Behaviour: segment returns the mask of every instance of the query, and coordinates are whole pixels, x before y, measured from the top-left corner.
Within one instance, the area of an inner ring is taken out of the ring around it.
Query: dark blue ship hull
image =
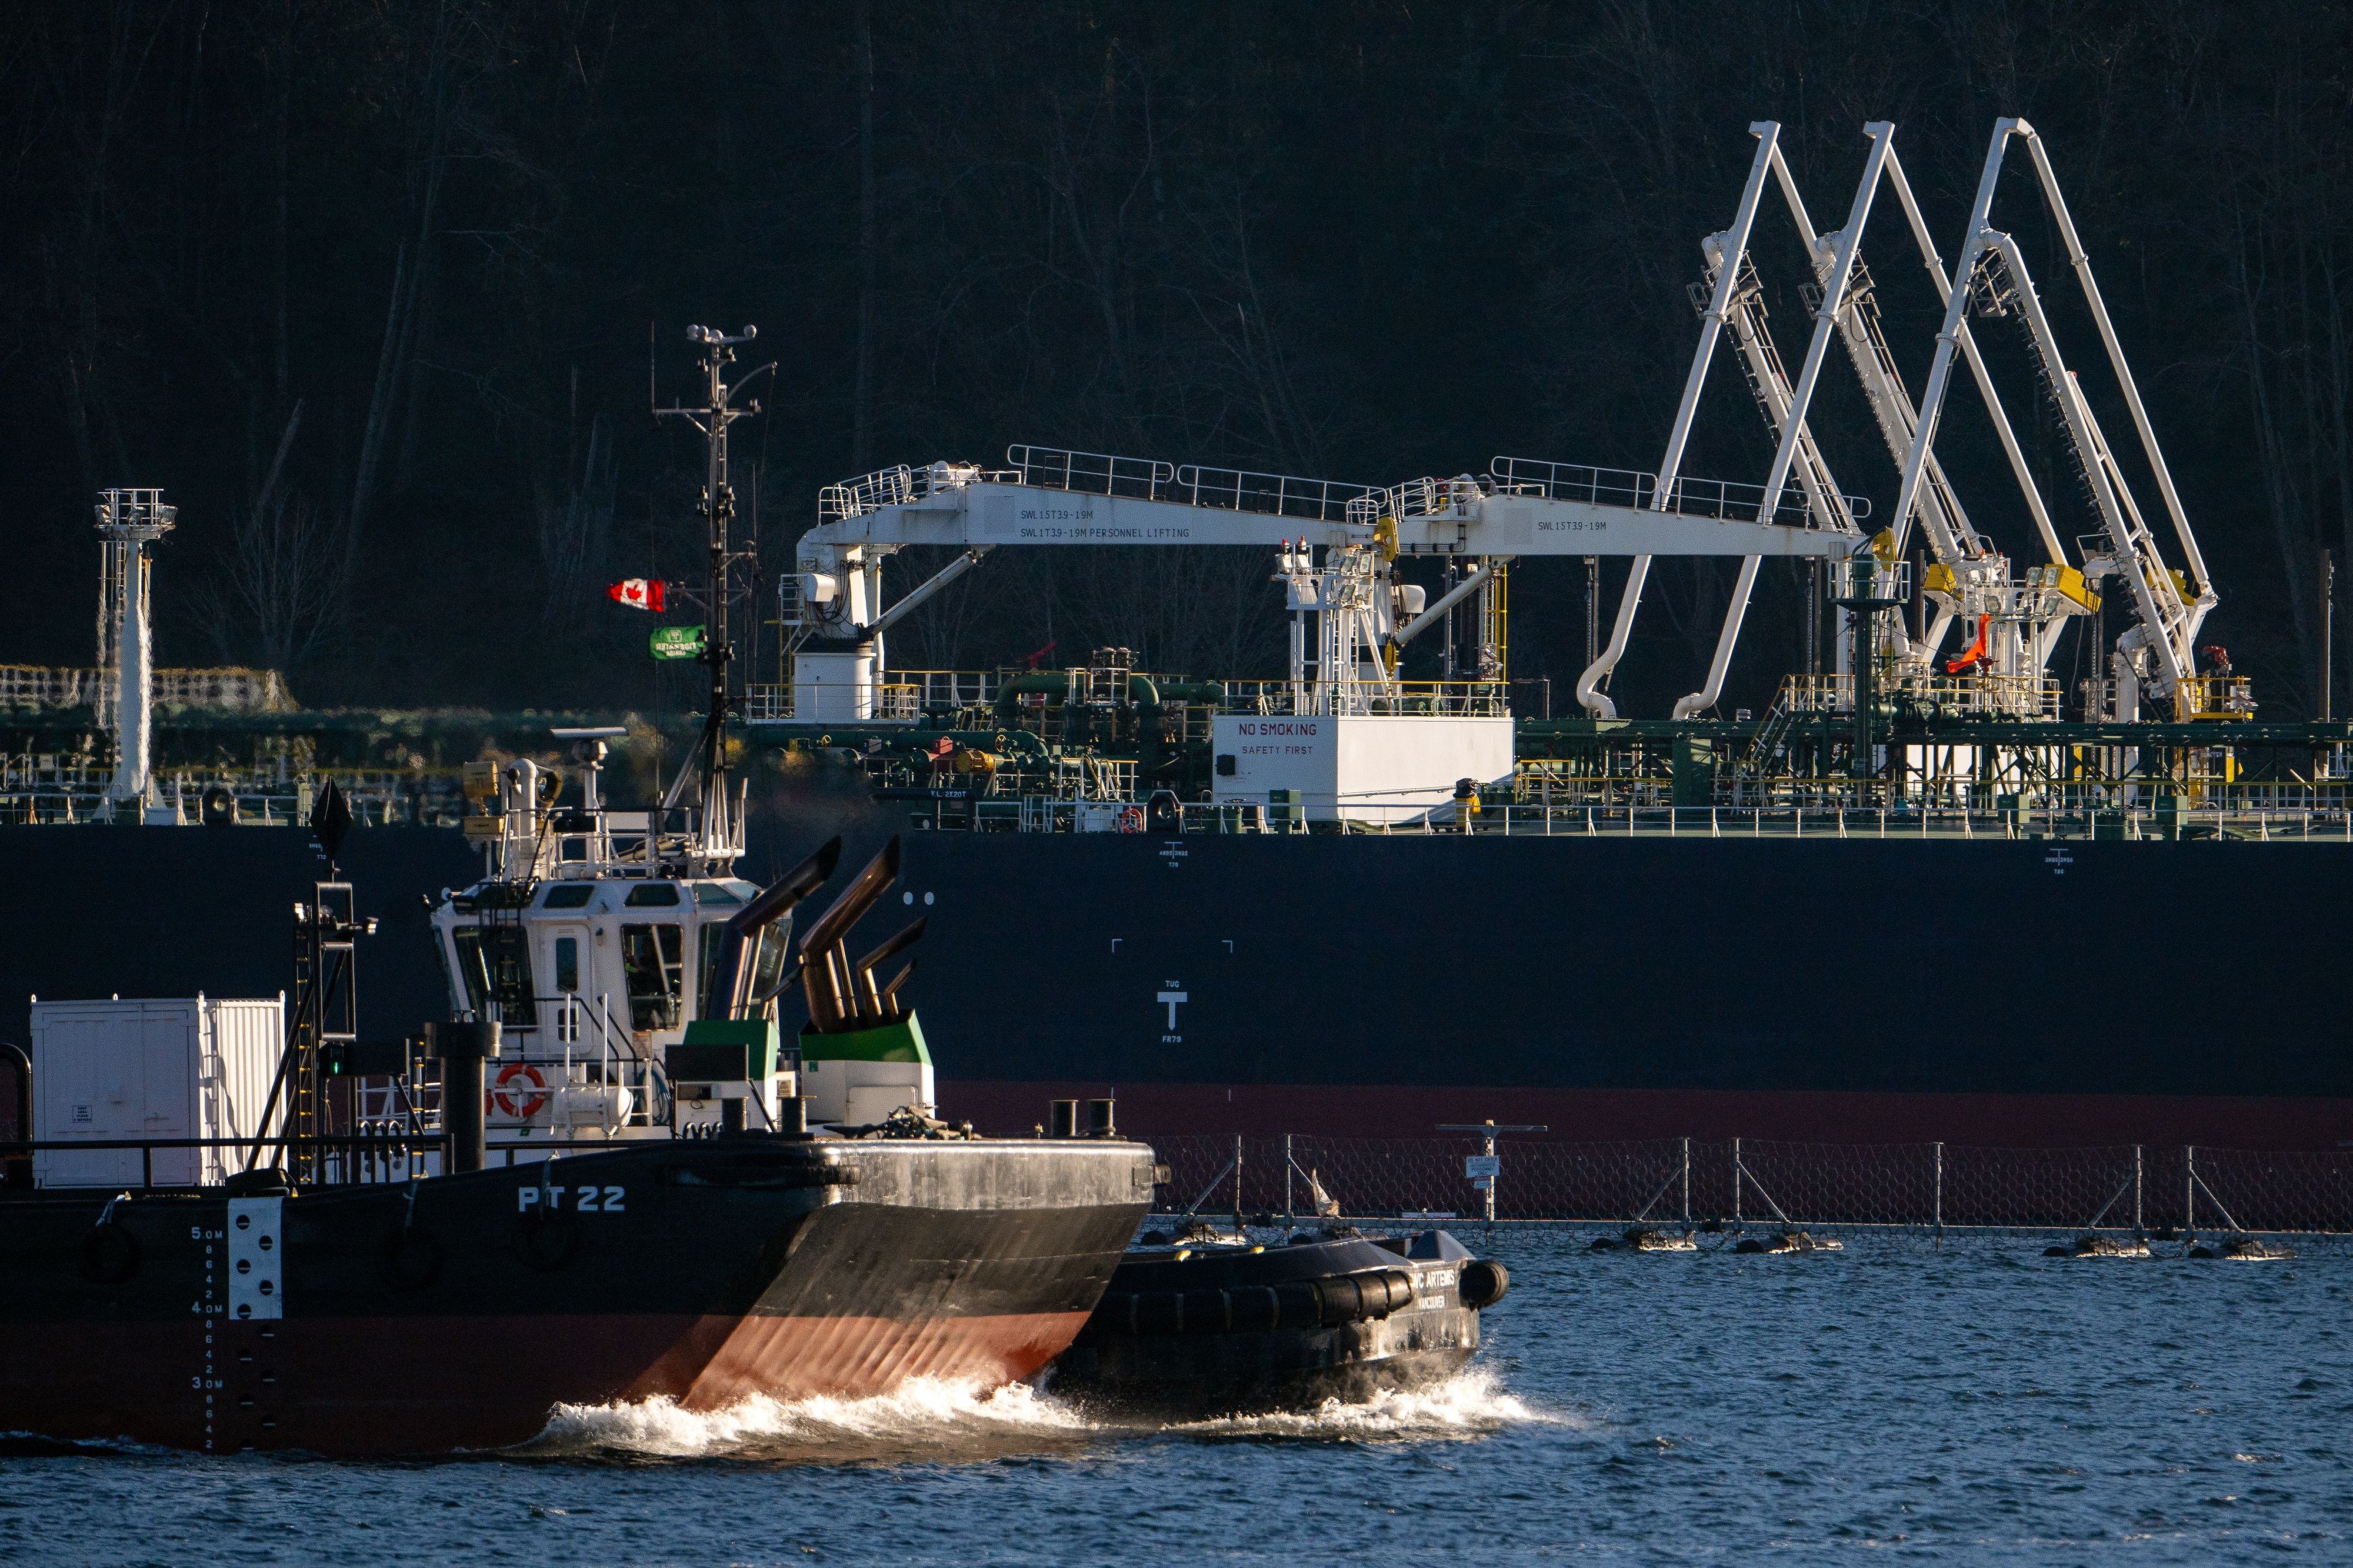
[[[2007,1144],[2179,1143],[2328,1149],[2353,1139],[2353,1056],[2347,1037],[2343,897],[2353,846],[2310,843],[1693,838],[908,834],[900,889],[930,921],[915,980],[946,1108],[992,1131],[1026,1131],[1053,1098],[1117,1093],[1123,1128],[1145,1136],[1194,1131],[1426,1137],[1436,1121],[1546,1121],[1556,1138],[1749,1137]],[[290,908],[317,868],[304,836],[260,829],[0,828],[18,896],[0,910],[0,1038],[22,1038],[26,994],[273,994],[284,985]],[[397,1034],[447,1009],[419,897],[472,879],[477,860],[449,831],[375,828],[352,835],[345,866],[385,929],[364,954],[363,998],[373,1026]],[[898,812],[845,797],[756,820],[745,874],[763,880],[835,832],[848,830],[847,868],[906,824]]]
[[[1055,1095],[1118,1092],[1127,1122],[1142,1131],[1283,1131],[1425,1136],[1439,1121],[1547,1121],[1556,1134],[2051,1143],[2201,1142],[2323,1148],[2353,1138],[2353,1064],[2344,1009],[2341,892],[2353,847],[2316,844],[1552,837],[1032,836],[937,832],[910,836],[901,886],[934,901],[921,983],[926,1016],[955,1048],[938,1068],[963,1112],[1020,1121]]]

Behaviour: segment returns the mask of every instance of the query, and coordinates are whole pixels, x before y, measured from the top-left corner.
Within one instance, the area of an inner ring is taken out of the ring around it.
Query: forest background
[[[1754,4],[1170,4],[528,0],[61,0],[9,6],[0,30],[0,533],[11,589],[0,659],[88,664],[96,600],[93,491],[162,485],[181,522],[159,553],[158,661],[280,668],[307,705],[688,706],[694,677],[647,660],[648,618],[604,600],[607,581],[696,570],[700,455],[691,433],[648,415],[649,342],[664,400],[691,387],[687,322],[761,329],[743,368],[776,361],[760,418],[737,427],[739,493],[762,550],[762,618],[821,484],[892,462],[997,461],[1014,441],[1374,483],[1483,469],[1496,453],[1653,470],[1695,342],[1700,238],[1728,225],[1762,118],[1776,120],[1818,228],[1841,222],[1862,164],[1864,121],[1887,118],[1941,249],[1954,254],[1996,115],[2025,115],[2044,134],[2222,597],[2209,625],[2276,718],[2312,712],[2319,692],[2319,552],[2353,552],[2347,306],[2353,290],[2353,8],[2336,5],[1781,0]],[[1122,644],[1151,668],[1208,677],[1271,672],[1283,638],[1267,552],[1133,549],[1001,553],[891,635],[895,667],[968,668]],[[1657,573],[1616,691],[1622,711],[1657,715],[1704,669],[1732,563],[1678,563]],[[2130,426],[2020,155],[1994,212],[2021,240],[2104,425],[2126,447]],[[1585,649],[1584,568],[1574,560],[1526,563],[1513,578],[1512,674],[1568,686]],[[1977,523],[2028,566],[2041,555],[1973,390],[1961,384],[1941,445]],[[1864,242],[1899,365],[1917,393],[1941,314],[1893,202],[1881,202]],[[1728,353],[1721,355],[1683,471],[1757,483],[1770,459],[1766,430]],[[1724,705],[1763,707],[1804,646],[1796,574],[1768,571]],[[2014,337],[1981,329],[2063,537],[2092,523]],[[1892,507],[1895,472],[1835,356],[1813,419],[1844,489]],[[1772,202],[1753,243],[1785,355],[1802,353],[1804,256]],[[2088,675],[2088,649],[2071,636],[2053,673]],[[1625,568],[1604,563],[1605,615]]]

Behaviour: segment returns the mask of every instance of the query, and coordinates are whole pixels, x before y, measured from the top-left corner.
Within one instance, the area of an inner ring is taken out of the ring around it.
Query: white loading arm
[[[1713,282],[1698,341],[1662,464],[1652,505],[1668,507],[1684,491],[1677,474],[1716,343],[1725,327],[1731,327],[1753,388],[1778,437],[1776,456],[1765,483],[1756,488],[1755,522],[1765,524],[1786,506],[1782,489],[1795,473],[1818,545],[1797,553],[1821,556],[1851,555],[1856,545],[1859,503],[1841,499],[1805,417],[1834,324],[1842,311],[1860,236],[1894,128],[1874,123],[1868,168],[1845,231],[1833,238],[1831,266],[1820,275],[1826,289],[1805,360],[1794,382],[1788,377],[1757,306],[1746,253],[1767,174],[1777,174],[1810,248],[1815,241],[1778,147],[1778,122],[1758,121],[1749,127],[1758,145],[1730,228],[1704,241]],[[1600,717],[1614,717],[1617,710],[1600,688],[1627,648],[1651,558],[1646,552],[1634,560],[1607,647],[1577,679],[1577,697],[1583,707]],[[1745,552],[1704,686],[1674,705],[1678,719],[1706,710],[1720,695],[1762,560],[1758,552]]]
[[[1865,127],[1873,144],[1846,226],[1829,241],[1830,263],[1817,272],[1823,289],[1807,353],[1794,384],[1780,371],[1778,352],[1748,357],[1752,378],[1778,438],[1775,458],[1763,489],[1767,498],[1777,498],[1794,468],[1810,494],[1827,471],[1807,424],[1807,414],[1855,270],[1859,242],[1894,129],[1891,122],[1875,122]],[[1678,700],[1672,713],[1677,720],[1704,712],[1719,700],[1761,562],[1752,557],[1744,562],[1733,588],[1707,675],[1700,689]],[[1799,219],[1810,256],[1818,250],[1775,136],[1765,136],[1763,153]],[[1745,350],[1751,335],[1769,344],[1750,297],[1740,293],[1737,278],[1727,314]],[[1746,248],[1720,246],[1713,258],[1720,274],[1728,266],[1737,274],[1746,267]],[[1852,512],[1832,516],[1827,524],[1851,536],[1855,531]],[[1762,521],[1777,500],[1767,500],[1758,512]],[[1766,363],[1764,379],[1756,377],[1760,359]]]
[[[1975,528],[1933,450],[1926,455],[1917,508],[1932,557],[1948,572],[1951,592],[1930,591],[1939,607],[1921,643],[1907,649],[1917,659],[1930,660],[1950,626],[1957,605],[2010,599],[2009,561]],[[1892,459],[1901,472],[1918,426],[1918,413],[1891,352],[1879,317],[1873,280],[1857,255],[1849,290],[1835,322],[1852,368]],[[1958,339],[2023,499],[2052,563],[2063,566],[2068,560],[1981,355],[1964,321]],[[1866,134],[1886,142],[1883,163],[1865,169],[1865,183],[1883,177],[1894,189],[1942,306],[1949,303],[1952,289],[1890,138],[1877,126],[1865,126]],[[2036,597],[2049,610],[2030,629],[2006,633],[2019,657],[2037,671],[2042,668],[2068,615],[2084,613],[2085,601],[2052,592]],[[1794,222],[1814,259],[1818,283],[1827,289],[1844,235],[1817,236],[1785,161],[1776,156],[1773,168]],[[1908,513],[1891,520],[1896,552],[1903,552],[1911,523]]]
[[[2126,637],[2155,651],[2161,666],[2157,685],[2168,695],[2195,670],[2195,633],[2216,598],[2154,434],[2040,138],[2024,120],[1998,119],[1947,301],[1947,311],[1898,494],[1897,517],[1907,518],[1920,495],[1924,466],[1935,439],[1955,352],[1968,342],[1967,310],[1972,295],[1981,293],[1990,311],[2000,312],[2016,305],[2100,515],[2108,559],[2131,587],[2139,626]],[[2056,223],[2189,563],[2186,593],[2166,563],[2063,356],[2013,240],[1989,226],[1990,208],[2008,142],[2013,134],[2027,139],[2049,211]],[[2063,562],[2055,535],[2037,507],[2054,559]],[[1985,381],[1970,344],[1972,369]]]
[[[1745,255],[1726,318],[1754,395],[1778,444],[1795,437],[1796,449],[1791,469],[1804,494],[1807,509],[1818,528],[1851,536],[1857,535],[1856,504],[1841,494],[1811,432],[1803,420],[1790,420],[1797,398],[1768,328],[1759,284]],[[1672,717],[1684,718],[1711,707],[1719,698],[1761,563],[1754,556],[1745,558],[1730,596],[1709,670],[1701,689],[1676,701]],[[1711,289],[1723,262],[1720,234],[1701,242],[1708,259],[1707,280]]]
[[[1752,389],[1769,430],[1778,438],[1786,427],[1793,399],[1789,380],[1768,326],[1760,287],[1751,265],[1736,288],[1726,323],[1732,331]],[[1840,492],[1810,429],[1800,428],[1794,473],[1805,495],[1807,508],[1817,527],[1852,534],[1859,532],[1851,501]],[[1708,261],[1706,281],[1711,292],[1720,259],[1721,235],[1702,241]]]
[[[1714,350],[1725,324],[1766,178],[1778,147],[1778,122],[1758,121],[1749,128],[1759,142],[1731,226],[1721,237],[1721,250],[1729,260],[1718,269],[1714,294],[1703,316],[1700,336],[1658,473],[1654,503],[1662,507],[1676,491],[1681,463]],[[1580,705],[1600,718],[1616,718],[1615,705],[1600,688],[1626,652],[1650,564],[1649,555],[1637,555],[1632,562],[1607,646],[1578,678],[1574,690]]]

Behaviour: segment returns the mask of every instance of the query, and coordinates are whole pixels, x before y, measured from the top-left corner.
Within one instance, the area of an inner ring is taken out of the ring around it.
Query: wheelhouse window
[[[554,942],[555,981],[557,991],[567,994],[576,993],[579,989],[578,939],[572,936],[559,936]]]
[[[701,999],[697,1009],[699,1016],[707,1016],[713,972],[725,931],[724,923],[714,920],[706,921],[700,927],[698,963],[699,973],[697,996]]]
[[[542,900],[542,909],[555,910],[586,908],[593,900],[596,890],[593,884],[586,882],[554,884],[549,887]]]
[[[754,979],[750,995],[755,1004],[764,1002],[776,993],[785,969],[789,943],[788,932],[773,924],[761,931],[754,965]]]
[[[453,1005],[462,1005],[455,1001],[459,994],[457,977],[450,962],[448,947],[437,930],[432,945],[438,966],[444,984],[444,994],[451,998]]]
[[[626,906],[633,908],[656,907],[676,907],[681,903],[678,887],[668,883],[647,883],[632,888],[625,900]]]
[[[479,928],[471,924],[455,927],[452,936],[457,954],[457,972],[463,989],[463,1005],[479,1018],[489,1016],[491,984],[480,945]]]
[[[640,1033],[680,1026],[684,971],[682,928],[678,923],[625,923],[621,928],[622,962],[633,1030]]]
[[[533,977],[526,936],[520,925],[459,925],[452,931],[467,1005],[480,1018],[495,1017],[525,1028],[536,1025]]]

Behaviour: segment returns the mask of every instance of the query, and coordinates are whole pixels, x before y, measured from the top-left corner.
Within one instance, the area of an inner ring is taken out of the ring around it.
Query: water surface
[[[1855,1236],[1841,1257],[1592,1256],[1580,1232],[1499,1230],[1491,1249],[1512,1268],[1513,1295],[1488,1317],[1489,1350],[1471,1373],[1439,1390],[1302,1415],[1153,1427],[1107,1426],[1044,1392],[921,1385],[887,1400],[751,1405],[708,1417],[657,1406],[563,1411],[527,1451],[393,1465],[262,1457],[206,1458],[127,1450],[0,1453],[0,1558],[100,1563],[360,1562],[917,1563],[1433,1561],[1469,1564],[1567,1558],[1837,1560],[1852,1550],[1970,1562],[2233,1563],[2291,1555],[2353,1562],[2353,1357],[2346,1336],[2353,1254],[2325,1247],[2290,1263],[2043,1259],[2043,1237]]]

